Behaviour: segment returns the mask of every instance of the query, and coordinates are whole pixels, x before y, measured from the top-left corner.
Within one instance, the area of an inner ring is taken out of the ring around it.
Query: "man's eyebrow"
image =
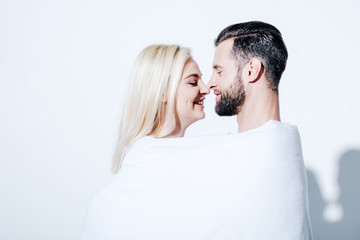
[[[201,76],[195,73],[196,74],[191,74],[184,78],[185,79],[192,77],[199,78],[201,78],[202,74],[201,75]]]
[[[218,69],[222,69],[222,66],[218,65],[213,65],[213,69],[218,70]]]

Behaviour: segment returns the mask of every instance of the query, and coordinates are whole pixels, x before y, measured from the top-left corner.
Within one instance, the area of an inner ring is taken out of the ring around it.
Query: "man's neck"
[[[249,98],[245,100],[245,103],[242,108],[240,112],[237,114],[238,130],[239,133],[247,131],[261,126],[270,120],[275,120],[280,121],[279,100],[277,95],[271,91],[266,91],[268,92],[256,95],[249,96]]]

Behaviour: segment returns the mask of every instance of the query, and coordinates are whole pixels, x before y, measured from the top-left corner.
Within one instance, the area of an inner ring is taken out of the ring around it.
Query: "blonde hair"
[[[185,63],[191,57],[190,53],[190,49],[181,47],[177,45],[153,45],[145,48],[139,55],[133,66],[128,85],[127,94],[125,98],[120,125],[119,135],[112,163],[112,172],[117,173],[120,169],[122,163],[127,151],[135,141],[142,137],[152,135],[159,137],[165,137],[173,131],[176,125],[175,106],[175,99],[177,90],[182,74]]]

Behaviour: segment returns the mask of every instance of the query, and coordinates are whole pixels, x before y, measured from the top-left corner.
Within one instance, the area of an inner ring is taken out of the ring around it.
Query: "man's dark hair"
[[[234,58],[238,61],[240,69],[245,64],[249,62],[251,58],[255,57],[260,58],[265,70],[265,74],[269,81],[269,86],[277,95],[278,91],[278,85],[282,74],[285,69],[288,56],[287,50],[280,31],[275,27],[267,23],[256,21],[251,21],[232,25],[224,29],[218,36],[215,41],[216,48],[222,41],[232,38],[234,38],[233,52]]]

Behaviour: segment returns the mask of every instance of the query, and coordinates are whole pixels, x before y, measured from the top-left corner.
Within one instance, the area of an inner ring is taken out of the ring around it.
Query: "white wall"
[[[213,40],[224,27],[234,23],[252,20],[262,20],[277,26],[283,34],[289,53],[289,61],[280,85],[282,121],[296,123],[301,131],[305,161],[308,169],[312,218],[317,239],[331,239],[325,237],[330,226],[338,231],[341,240],[360,236],[358,231],[345,229],[344,223],[353,228],[356,215],[349,213],[360,212],[357,205],[345,200],[355,197],[359,200],[359,193],[354,173],[360,172],[360,153],[360,145],[359,114],[360,94],[359,64],[360,46],[360,5],[358,1],[302,1],[298,3],[290,1],[210,1],[198,2],[187,0],[174,2],[162,0],[151,1],[70,1],[20,1],[0,0],[0,193],[0,239],[77,239],[90,197],[111,177],[109,169],[116,136],[124,85],[127,79],[133,60],[145,46],[156,43],[175,43],[191,47],[203,73],[203,78],[207,82],[211,73],[211,64],[214,51]],[[236,131],[235,118],[220,118],[213,113],[214,95],[209,95],[206,104],[207,118],[190,127],[187,134],[192,135]],[[349,163],[343,173],[351,178],[342,183],[338,183],[339,162],[345,152]],[[341,197],[346,188],[349,195]]]

